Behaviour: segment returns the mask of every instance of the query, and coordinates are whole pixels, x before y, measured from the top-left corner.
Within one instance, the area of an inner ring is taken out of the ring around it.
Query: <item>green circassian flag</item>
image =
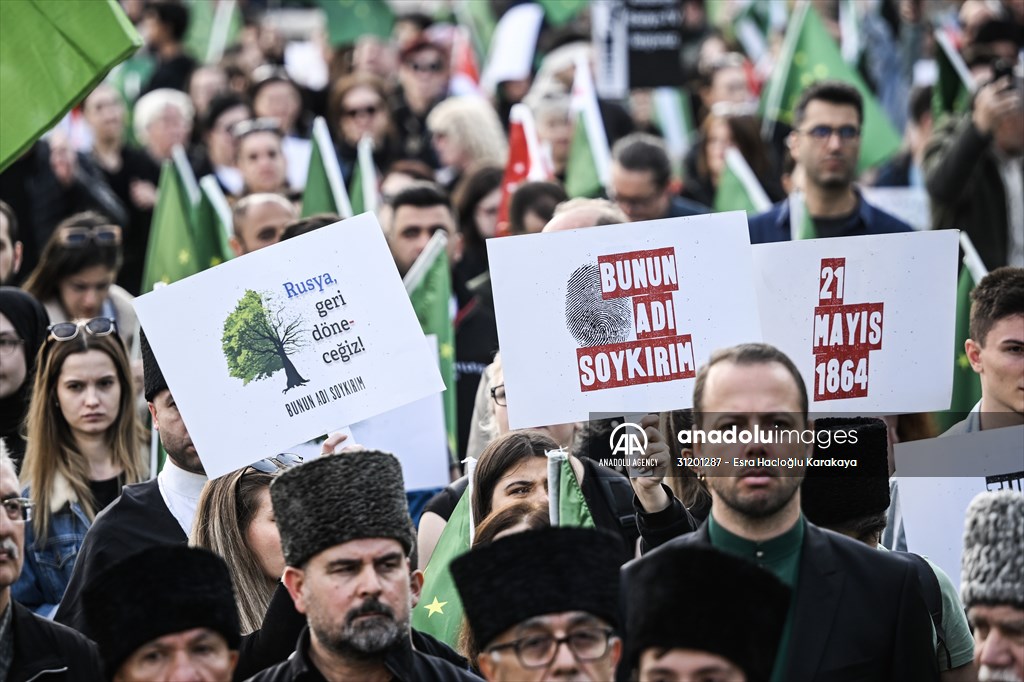
[[[988,273],[966,233],[961,232],[961,245],[965,254],[958,281],[954,341],[954,364],[952,398],[949,411],[935,414],[940,431],[944,431],[963,419],[981,399],[981,389],[980,376],[973,370],[966,355],[965,342],[970,336],[969,322],[970,320],[971,294],[977,283]]]
[[[388,3],[383,0],[318,0],[317,4],[322,8],[326,16],[328,37],[331,45],[336,46],[354,44],[357,39],[365,35],[370,35],[389,39],[395,20],[395,16]]]
[[[190,14],[189,26],[184,39],[185,49],[201,62],[208,64],[219,62],[226,48],[237,42],[243,26],[242,14],[237,0],[188,0],[187,4]]]
[[[364,212],[376,212],[380,201],[378,187],[378,180],[376,168],[373,156],[373,139],[367,135],[360,140],[357,146],[357,161],[350,180],[349,193],[353,214],[358,215]]]
[[[231,220],[226,198],[213,176],[205,176],[201,182],[197,182],[182,148],[176,147],[172,154],[172,160],[165,163],[160,176],[158,197],[153,216],[143,272],[141,292],[148,293],[159,281],[167,284],[183,279],[234,257],[228,239]]]
[[[172,283],[201,271],[191,226],[192,199],[184,177],[178,170],[174,161],[165,161],[162,169],[158,189],[158,199],[154,209],[143,272],[142,293],[149,293],[158,282]]]
[[[354,213],[339,165],[335,149],[325,120],[318,116],[313,122],[312,147],[306,183],[303,195],[301,213],[303,218],[322,213],[334,213],[343,218],[353,217]]]
[[[874,95],[857,72],[845,62],[837,44],[827,31],[820,17],[809,2],[802,2],[796,9],[788,26],[781,54],[760,100],[759,112],[769,127],[776,121],[792,125],[794,109],[804,89],[816,81],[827,79],[839,80],[854,86],[863,97],[864,117],[860,139],[859,171],[879,165],[894,155],[901,147],[901,138],[885,114]]]
[[[444,409],[449,452],[454,455],[458,451],[455,356],[455,336],[451,313],[452,285],[447,253],[447,235],[440,231],[433,236],[405,276],[404,283],[411,302],[424,334],[437,336],[440,370],[446,389],[443,395]]]
[[[131,55],[142,45],[142,40],[115,0],[96,0],[76,2],[52,0],[4,0],[0,5],[0,172],[14,161],[100,82],[111,68]]]
[[[722,211],[745,210],[749,217],[766,211],[773,205],[753,171],[740,152],[734,147],[730,147],[725,153],[725,166],[720,177],[714,198],[713,207],[716,212]]]
[[[412,626],[419,631],[427,633],[453,647],[457,647],[463,619],[463,607],[449,568],[454,559],[470,550],[471,544],[470,529],[472,525],[469,488],[467,488],[452,514],[440,537],[432,555],[424,571],[424,582],[419,603],[413,611]],[[554,502],[557,506],[560,526],[594,527],[594,522],[577,479],[568,459],[561,459],[558,485],[551,488],[559,496]]]
[[[565,173],[565,188],[569,197],[598,197],[610,184],[610,152],[603,120],[600,111],[588,59],[580,57],[576,61],[571,100],[571,114],[576,122],[570,144]]]
[[[938,27],[934,32],[934,37],[937,48],[935,52],[935,60],[937,68],[937,79],[932,90],[932,114],[936,123],[943,114],[966,112],[970,106],[973,79],[962,57],[944,29]]]

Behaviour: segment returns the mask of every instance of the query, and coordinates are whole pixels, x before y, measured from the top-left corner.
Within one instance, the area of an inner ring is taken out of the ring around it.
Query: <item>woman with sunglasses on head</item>
[[[138,321],[132,305],[133,296],[115,283],[122,261],[122,229],[98,213],[86,212],[74,215],[62,222],[51,236],[44,249],[38,264],[22,287],[44,305],[52,323],[78,319],[89,319],[102,316],[115,320],[117,329],[127,348],[132,349],[138,330]]]
[[[189,541],[190,545],[207,549],[219,555],[226,561],[234,584],[242,634],[246,635],[260,628],[274,592],[284,571],[284,557],[271,503],[269,488],[278,472],[300,463],[302,458],[289,452],[273,456],[208,482],[204,487],[199,500]]]
[[[88,321],[53,324],[39,354],[31,404],[27,420],[28,445],[20,479],[27,486],[23,494],[35,503],[34,518],[25,530],[25,561],[21,576],[13,588],[14,599],[41,615],[51,617],[63,595],[85,534],[97,514],[117,498],[123,486],[144,480],[145,466],[140,452],[141,432],[134,409],[132,381],[126,352],[110,318],[94,318]]]

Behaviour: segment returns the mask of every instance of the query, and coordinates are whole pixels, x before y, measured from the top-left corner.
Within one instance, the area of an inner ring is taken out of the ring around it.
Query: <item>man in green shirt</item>
[[[912,682],[938,679],[930,620],[912,565],[806,522],[800,511],[800,485],[815,436],[809,425],[807,388],[794,363],[778,349],[765,344],[745,344],[716,351],[697,374],[694,391],[694,457],[706,464],[697,470],[706,479],[712,498],[711,516],[698,530],[668,541],[666,547],[686,544],[709,545],[747,559],[768,570],[794,591],[772,677],[773,682],[849,679],[876,682]],[[646,556],[626,566],[624,580],[646,560]],[[651,514],[640,522],[641,531],[652,530]],[[670,527],[677,519],[665,518],[660,521]]]

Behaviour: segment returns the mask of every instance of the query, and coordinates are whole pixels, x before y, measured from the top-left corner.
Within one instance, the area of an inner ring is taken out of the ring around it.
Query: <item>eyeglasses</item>
[[[30,521],[32,516],[31,511],[35,505],[30,499],[17,497],[4,499],[1,503],[9,520],[17,522],[26,522]]]
[[[245,120],[235,124],[231,129],[231,133],[236,141],[241,139],[248,135],[259,132],[271,132],[281,137],[282,133],[276,119],[264,117],[260,118]]]
[[[556,656],[558,649],[563,643],[567,645],[578,662],[599,660],[606,655],[613,630],[605,628],[587,628],[576,630],[559,639],[549,634],[529,636],[512,642],[492,647],[486,653],[496,654],[505,649],[513,649],[521,665],[525,668],[544,668],[550,665]]]
[[[490,394],[495,403],[500,406],[507,407],[507,402],[504,383],[493,387],[490,390]]]
[[[80,329],[85,329],[87,333],[96,337],[111,335],[116,329],[116,322],[112,318],[104,317],[97,317],[86,321],[78,322],[63,322],[55,324],[49,326],[48,330],[51,337],[58,341],[68,341],[77,337]]]
[[[3,337],[0,340],[0,355],[7,356],[12,355],[18,347],[24,344],[24,340],[15,338]]]
[[[830,139],[834,133],[837,135],[842,143],[849,143],[859,138],[860,134],[860,130],[856,126],[850,125],[835,127],[824,125],[818,125],[805,130],[798,131],[817,141],[823,143]]]
[[[116,246],[121,244],[122,238],[122,232],[120,227],[116,225],[101,225],[96,227],[68,226],[60,228],[57,233],[57,237],[60,244],[70,247],[83,247],[92,241],[101,246]]]
[[[356,118],[360,116],[374,117],[382,108],[378,105],[369,105],[364,107],[358,107],[347,109],[342,112],[342,117],[347,118]]]
[[[408,64],[416,73],[441,73],[444,69],[444,63],[440,61],[424,62],[417,62],[413,61]]]
[[[303,459],[301,456],[293,453],[279,453],[277,455],[263,459],[249,465],[249,467],[261,473],[272,474],[276,473],[281,470],[287,469],[302,463]]]

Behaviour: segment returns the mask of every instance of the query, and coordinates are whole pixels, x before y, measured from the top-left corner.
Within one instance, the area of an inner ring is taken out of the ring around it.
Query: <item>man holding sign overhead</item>
[[[779,203],[766,212],[751,219],[749,224],[752,244],[821,237],[851,236],[911,231],[911,227],[893,216],[868,204],[854,186],[860,151],[863,116],[863,99],[854,87],[838,81],[818,81],[804,90],[794,112],[794,129],[788,140],[792,156],[805,173],[804,202],[788,199]]]

